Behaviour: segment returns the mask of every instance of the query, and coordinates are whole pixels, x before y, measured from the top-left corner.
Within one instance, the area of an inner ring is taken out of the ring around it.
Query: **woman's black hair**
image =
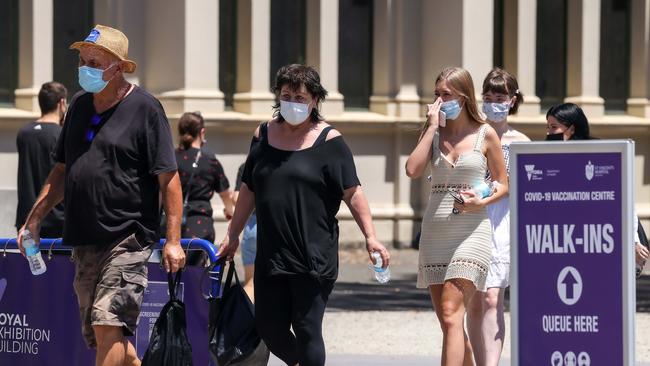
[[[325,118],[319,113],[318,106],[326,97],[328,93],[323,87],[320,82],[320,78],[318,72],[312,67],[299,64],[291,64],[282,67],[278,70],[272,90],[278,98],[283,86],[287,85],[293,90],[298,90],[303,85],[316,101],[316,105],[312,110],[310,116],[311,121],[315,123]],[[285,121],[279,112],[280,104],[278,100],[273,106],[274,111],[273,116],[278,118],[279,123]]]
[[[547,118],[551,116],[568,128],[574,125],[574,132],[570,139],[573,140],[585,140],[594,139],[591,135],[587,118],[581,108],[575,104],[571,103],[565,103],[551,107],[547,112],[546,117]]]

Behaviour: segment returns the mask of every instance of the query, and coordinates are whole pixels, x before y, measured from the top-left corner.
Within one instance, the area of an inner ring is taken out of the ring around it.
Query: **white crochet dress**
[[[454,199],[447,191],[453,189],[467,190],[486,177],[487,161],[481,150],[488,125],[481,125],[472,151],[461,154],[453,165],[440,153],[438,132],[434,135],[432,161],[432,189],[422,223],[419,253],[419,265],[417,287],[425,288],[433,284],[441,284],[450,279],[459,278],[471,280],[479,291],[485,291],[486,278],[492,253],[492,234],[490,222],[485,209],[476,212],[454,215],[452,211]]]

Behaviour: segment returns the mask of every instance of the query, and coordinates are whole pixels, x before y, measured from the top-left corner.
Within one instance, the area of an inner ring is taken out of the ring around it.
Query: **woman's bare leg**
[[[447,366],[460,366],[473,365],[468,339],[465,333],[464,324],[465,309],[475,291],[475,287],[471,281],[462,279],[454,279],[445,282],[443,285],[433,285],[429,288],[435,310],[442,328],[443,336],[442,365]]]

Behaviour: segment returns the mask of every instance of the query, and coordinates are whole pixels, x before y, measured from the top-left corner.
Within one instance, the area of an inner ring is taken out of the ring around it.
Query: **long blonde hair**
[[[446,81],[449,88],[457,94],[464,98],[465,103],[468,113],[472,119],[479,123],[485,123],[479,112],[476,99],[475,90],[472,78],[468,71],[459,67],[446,67],[437,77],[435,83],[436,87],[440,81]]]

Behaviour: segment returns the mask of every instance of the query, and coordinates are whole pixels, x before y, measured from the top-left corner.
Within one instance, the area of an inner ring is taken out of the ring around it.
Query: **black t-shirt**
[[[212,217],[212,209],[210,201],[215,191],[219,193],[229,189],[229,182],[225,174],[222,166],[215,154],[205,147],[201,147],[201,155],[198,160],[196,169],[192,166],[196,160],[199,149],[193,148],[186,150],[176,149],[176,160],[183,190],[183,200],[187,195],[188,203],[186,209],[186,216],[203,216]]]
[[[237,176],[236,175],[235,191],[239,191],[241,186],[243,173],[244,172],[245,164],[246,163],[242,163],[238,169]]]
[[[141,244],[147,245],[157,241],[159,236],[160,212],[159,186],[157,175],[167,172],[174,172],[177,168],[169,123],[160,102],[140,87],[134,87],[131,93],[115,106],[99,115],[99,125],[92,127],[96,120],[92,93],[78,93],[70,105],[62,132],[57,145],[56,160],[66,165],[65,184],[65,209],[64,242],[69,245],[109,245],[134,233]],[[90,131],[96,131],[95,136],[89,143],[88,139]]]
[[[351,152],[341,136],[325,141],[327,130],[323,132],[312,147],[297,151],[284,151],[268,145],[265,124],[260,128],[260,142],[253,144],[247,160],[242,179],[249,189],[255,193],[255,207],[257,216],[258,248],[255,266],[258,272],[267,275],[284,275],[307,274],[319,280],[336,280],[338,273],[338,222],[336,218],[345,189],[360,185]]]
[[[16,140],[18,155],[17,189],[18,201],[15,225],[17,229],[22,227],[42,188],[44,183],[55,163],[53,155],[61,129],[60,125],[53,123],[30,122],[19,130]],[[63,220],[63,205],[59,203],[41,223],[41,236],[46,237],[58,237],[62,236]]]

